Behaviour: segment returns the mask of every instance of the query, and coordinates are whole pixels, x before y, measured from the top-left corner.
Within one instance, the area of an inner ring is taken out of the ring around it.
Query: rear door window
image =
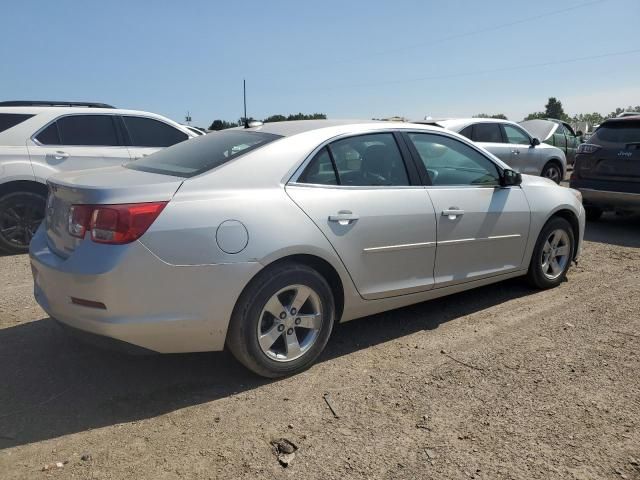
[[[31,114],[24,114],[4,113],[0,113],[0,132],[7,130],[34,116]]]
[[[59,118],[56,122],[61,145],[76,146],[119,146],[121,143],[118,138],[113,115],[71,115]]]
[[[499,124],[495,123],[478,123],[473,126],[473,133],[472,137],[473,141],[479,142],[492,143],[503,143],[502,133],[501,133]]]
[[[38,142],[43,145],[60,145],[61,143],[57,122],[54,122],[50,124],[35,137]]]
[[[298,179],[296,183],[307,183],[331,185],[360,186],[409,186],[410,182],[401,152],[392,133],[379,133],[354,136],[335,141],[324,148],[315,156]]]
[[[132,146],[139,147],[153,147],[162,148],[171,146],[181,142],[188,138],[187,134],[163,122],[149,118],[133,116],[123,116],[124,123],[129,134]]]
[[[327,147],[324,147],[316,154],[304,171],[297,180],[297,183],[325,185],[338,185],[337,174],[334,165]]]
[[[282,137],[281,136],[267,133],[238,130],[228,130],[226,131],[214,132],[176,145],[130,163],[126,164],[126,168],[149,172],[183,177],[188,178],[206,172],[267,144]]]

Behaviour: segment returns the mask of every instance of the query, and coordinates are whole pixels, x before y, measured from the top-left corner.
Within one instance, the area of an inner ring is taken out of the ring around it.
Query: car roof
[[[423,120],[412,122],[418,124],[439,126],[451,130],[461,129],[471,124],[480,123],[494,123],[513,124],[516,123],[508,120],[491,118],[449,118],[451,119],[437,120]]]
[[[640,112],[638,115],[632,116],[628,116],[611,118],[607,119],[600,124],[599,126],[601,126],[608,123],[633,122],[637,122],[640,118]]]
[[[320,129],[341,126],[383,122],[378,122],[361,120],[337,119],[325,120],[299,120],[293,121],[271,122],[260,124],[249,128],[239,127],[234,128],[233,130],[240,130],[253,131],[273,134],[285,137]]]
[[[14,113],[31,114],[35,115],[45,113],[53,113],[57,115],[69,113],[94,114],[126,114],[145,115],[158,116],[163,117],[161,115],[150,112],[135,110],[112,108],[82,107],[56,106],[0,106],[0,113]]]

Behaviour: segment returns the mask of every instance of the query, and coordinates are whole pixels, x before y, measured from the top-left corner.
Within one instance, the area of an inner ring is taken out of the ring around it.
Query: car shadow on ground
[[[226,352],[190,354],[133,356],[100,349],[79,342],[50,318],[0,329],[0,449],[21,445],[100,427],[149,418],[186,407],[205,403],[264,385],[271,381],[257,377],[244,369]],[[435,329],[441,324],[518,297],[536,293],[519,278],[493,285],[339,325],[320,360],[324,362],[378,344],[420,331]]]
[[[629,247],[640,248],[640,215],[627,216],[623,216],[607,213],[602,216],[600,220],[587,222],[586,226],[584,239],[587,241]]]

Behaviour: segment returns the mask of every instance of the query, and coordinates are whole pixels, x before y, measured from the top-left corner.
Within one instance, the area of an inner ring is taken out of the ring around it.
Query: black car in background
[[[597,220],[604,211],[614,211],[622,213],[640,213],[640,116],[630,116],[610,119],[602,123],[590,138],[588,143],[581,144],[578,148],[574,170],[570,180],[570,187],[581,191],[588,220]]]

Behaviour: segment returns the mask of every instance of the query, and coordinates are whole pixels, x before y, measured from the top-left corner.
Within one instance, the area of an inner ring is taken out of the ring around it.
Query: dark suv
[[[603,122],[590,138],[588,143],[582,144],[578,147],[575,166],[570,181],[571,188],[578,189],[582,194],[588,220],[596,220],[607,210],[619,212],[640,212],[640,116],[627,117],[610,119]]]

